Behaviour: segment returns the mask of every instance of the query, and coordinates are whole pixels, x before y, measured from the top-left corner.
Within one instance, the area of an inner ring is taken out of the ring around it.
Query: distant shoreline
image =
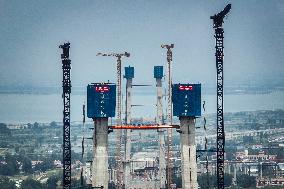
[[[61,87],[0,87],[0,94],[21,94],[40,95],[44,95],[57,94],[61,95],[62,91]],[[224,88],[224,93],[227,94],[233,94],[237,95],[248,94],[269,94],[273,92],[280,91],[284,91],[284,87],[280,86],[271,86],[267,87],[261,86],[228,86]],[[155,95],[156,93],[155,87],[150,87],[148,88],[136,88],[134,92],[143,95]],[[86,93],[86,87],[72,87],[72,94],[79,95],[85,95]],[[210,95],[211,94],[216,94],[216,87],[208,86],[203,86],[202,89],[202,93]]]
[[[46,90],[45,93],[4,93],[0,94],[0,122],[9,123],[18,123],[39,122],[62,121],[62,108],[63,110],[61,90],[55,93]],[[245,91],[235,91],[231,92],[225,89],[224,102],[224,112],[236,112],[262,110],[269,110],[284,109],[284,90],[268,90],[264,91],[252,90],[244,92]],[[156,113],[155,105],[156,103],[156,92],[155,87],[145,89],[139,91],[137,87],[133,89],[133,104],[138,104],[144,106],[134,107],[132,113],[133,117],[153,117]],[[86,103],[86,95],[84,89],[79,91],[74,87],[71,96],[71,121],[82,121],[82,106],[85,101]],[[205,89],[202,93],[202,101],[206,101],[206,114],[212,113],[216,112],[216,91],[210,92]]]
[[[4,124],[8,126],[28,126],[26,125],[37,123],[43,126],[44,125],[49,125],[53,122],[61,126],[62,126],[62,121],[58,121],[53,120],[47,121],[40,122],[42,121],[36,121],[24,122],[26,121],[20,122],[13,121],[3,122],[0,119],[0,124]],[[226,112],[224,113],[224,117],[229,116],[236,114],[243,114],[254,113],[273,112],[283,112],[284,110],[284,109],[280,109],[270,110],[266,109],[268,110],[262,110],[246,111],[230,112]],[[82,125],[82,121],[77,120],[75,121],[71,121],[71,126],[80,126]],[[216,115],[216,113],[207,113],[196,119],[200,119],[199,122],[203,116],[207,117],[215,117]],[[155,119],[154,117],[144,117],[142,118],[147,119],[147,122],[152,124],[153,123],[154,125]],[[179,121],[178,117],[174,117],[173,119],[173,123],[178,123]],[[92,125],[93,123],[93,121],[89,120],[90,121],[86,120],[86,125]],[[133,117],[134,122],[138,122],[136,121],[140,119],[143,117],[139,116],[141,117]],[[111,120],[110,123],[112,122]]]

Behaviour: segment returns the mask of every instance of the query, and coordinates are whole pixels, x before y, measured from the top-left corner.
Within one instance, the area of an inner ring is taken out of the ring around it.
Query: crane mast
[[[121,105],[121,97],[122,99],[121,94],[122,96],[121,92],[122,88],[121,83],[122,78],[121,71],[121,56],[118,56],[117,59],[117,86],[118,86],[117,93],[117,107],[116,105],[117,111],[116,109],[117,113],[117,124],[120,125],[121,125],[122,120],[121,115],[122,108]]]
[[[171,72],[172,54],[172,50],[170,49],[174,48],[174,44],[170,44],[172,45],[161,45],[161,48],[166,48],[167,50],[167,62],[168,70],[167,68],[168,82],[168,90],[167,94],[168,100],[167,108],[168,112],[167,111],[168,124],[172,125],[172,79]],[[167,132],[168,137],[167,156],[167,182],[168,188],[171,188],[172,180],[172,164],[171,160],[172,156],[172,129],[168,129]]]
[[[71,187],[71,153],[70,132],[70,105],[71,83],[71,78],[70,74],[71,66],[71,61],[69,58],[69,53],[70,43],[65,43],[63,44],[58,47],[63,49],[63,54],[61,54],[62,65],[63,75],[63,79],[62,84],[63,92],[62,96],[64,109],[63,110],[63,189],[70,189]]]
[[[224,100],[223,99],[223,85],[224,83],[223,78],[224,80],[223,73],[223,60],[224,54],[223,52],[224,48],[223,43],[224,35],[223,37],[224,31],[222,25],[224,17],[228,14],[231,8],[231,4],[228,4],[224,9],[224,10],[215,15],[210,17],[213,21],[213,27],[215,30],[215,48],[216,52],[215,55],[216,59],[217,79],[217,179],[218,189],[224,189],[224,156],[225,148],[224,150],[225,144],[224,121],[223,114],[224,110],[223,109]]]
[[[121,92],[122,87],[121,84],[122,77],[121,72],[121,58],[124,57],[130,57],[130,53],[126,52],[124,53],[97,53],[97,56],[112,56],[117,58],[117,63],[116,67],[117,73],[117,82],[116,109],[117,120],[116,123],[117,125],[121,125],[122,123],[121,111],[122,112],[121,98],[122,93]],[[123,180],[122,175],[123,175],[121,155],[121,148],[122,132],[120,129],[117,133],[116,137],[117,143],[116,157],[117,165],[117,182],[118,180],[117,188],[121,189],[123,185]]]
[[[156,79],[157,97],[157,102],[156,107],[157,105],[156,123],[159,125],[163,125],[164,122],[163,117],[163,104],[162,100],[163,96],[162,82],[163,74],[163,66],[154,66],[154,78]],[[166,173],[166,167],[165,152],[165,148],[164,129],[158,129],[157,132],[158,132],[159,140],[159,171],[158,173],[160,181],[160,189],[165,189],[166,187],[166,178],[167,180]]]

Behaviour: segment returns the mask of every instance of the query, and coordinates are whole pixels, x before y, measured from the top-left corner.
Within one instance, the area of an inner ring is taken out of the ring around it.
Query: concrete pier
[[[132,67],[128,66],[130,67],[125,67],[125,74],[124,78],[126,78],[126,109],[125,116],[126,114],[125,121],[126,119],[126,124],[129,125],[131,124],[131,115],[132,99],[131,101],[132,93],[132,80],[134,77],[134,67]],[[130,163],[131,157],[131,130],[127,129],[125,131],[125,146],[124,169],[124,185],[126,189],[130,188],[129,187],[129,184],[132,178],[131,177],[130,171],[131,171]]]
[[[154,77],[156,80],[157,98],[157,102],[156,106],[157,106],[156,122],[158,125],[162,125],[164,123],[163,118],[163,99],[162,101],[163,96],[162,79],[164,75],[163,72],[163,66],[154,66]],[[166,168],[165,149],[165,134],[164,136],[165,129],[158,129],[159,143],[159,169],[158,173],[159,183],[159,188],[162,189],[166,188]]]
[[[160,188],[162,189],[166,188],[166,169],[165,150],[165,143],[164,134],[165,130],[164,129],[160,129],[158,130],[159,142],[159,171],[158,173],[160,181]],[[156,78],[157,96],[157,124],[162,125],[163,123],[163,110],[162,99],[163,95],[162,82],[161,78]]]
[[[182,188],[185,189],[196,189],[198,188],[197,179],[197,171],[196,154],[195,133],[195,117],[181,116],[179,117],[180,121],[180,128],[181,132],[180,136],[181,142],[181,154],[182,174]]]
[[[94,123],[93,144],[93,160],[92,183],[92,187],[101,187],[101,185],[104,189],[108,189],[108,152],[107,148],[108,140],[108,118],[104,117],[105,118],[95,118],[93,119]]]

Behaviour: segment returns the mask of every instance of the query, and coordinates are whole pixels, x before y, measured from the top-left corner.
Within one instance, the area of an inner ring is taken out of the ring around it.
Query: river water
[[[62,112],[63,108],[61,94],[51,94],[47,95],[41,94],[0,94],[0,122],[5,123],[32,123],[37,122],[48,123],[52,121],[62,121]],[[284,91],[275,91],[268,94],[229,94],[224,96],[224,108],[225,112],[253,111],[258,110],[269,110],[284,109]],[[155,108],[156,98],[155,94],[140,94],[134,92],[132,100],[133,104],[145,106],[137,106],[133,107],[133,117],[154,117],[156,112]],[[71,95],[71,121],[82,121],[82,105],[86,99],[86,95]],[[206,113],[216,113],[216,95],[203,95],[201,99],[206,101]]]

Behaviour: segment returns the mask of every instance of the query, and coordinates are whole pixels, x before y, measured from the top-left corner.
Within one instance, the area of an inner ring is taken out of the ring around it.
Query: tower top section
[[[154,78],[159,79],[161,79],[163,76],[163,66],[154,66]]]
[[[229,4],[223,9],[225,10],[223,10],[217,14],[214,14],[216,15],[210,17],[210,19],[213,19],[213,28],[219,28],[223,26],[221,25],[225,22],[223,20],[226,15],[228,14],[231,9],[231,4]]]
[[[129,79],[135,78],[134,77],[134,67],[127,66],[129,67],[125,67],[125,73],[124,78]]]

